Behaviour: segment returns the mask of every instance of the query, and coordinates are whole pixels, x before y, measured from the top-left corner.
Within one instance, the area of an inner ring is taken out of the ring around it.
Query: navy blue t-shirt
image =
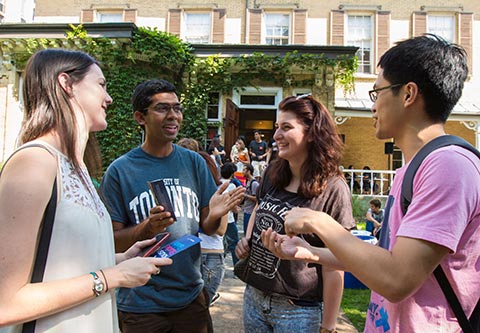
[[[123,223],[128,227],[138,224],[148,217],[150,209],[155,206],[153,197],[146,182],[163,178],[178,220],[166,230],[171,233],[169,241],[177,239],[186,234],[198,235],[200,216],[200,210],[208,205],[210,198],[216,190],[216,186],[203,158],[198,154],[179,146],[175,145],[173,151],[169,156],[161,158],[151,156],[138,147],[120,157],[111,164],[107,170],[102,181],[102,191],[109,211],[113,221]],[[200,271],[200,246],[198,245],[176,255],[173,259],[173,265],[162,267],[161,274],[153,276],[146,286],[131,289],[123,288],[118,289],[117,300],[118,307],[121,311],[138,313],[155,312],[168,312],[183,308],[192,302],[199,294],[204,286]]]

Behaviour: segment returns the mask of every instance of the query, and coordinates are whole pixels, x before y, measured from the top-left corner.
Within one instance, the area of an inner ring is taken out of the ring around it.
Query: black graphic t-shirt
[[[281,260],[264,247],[261,241],[261,231],[270,227],[281,234],[285,234],[284,225],[284,217],[285,213],[295,207],[307,207],[317,210],[326,212],[348,229],[352,228],[355,224],[353,217],[349,190],[346,184],[340,177],[332,179],[327,183],[327,187],[322,195],[311,200],[299,197],[298,194],[279,189],[270,184],[266,176],[260,192],[258,208],[256,212],[255,222],[251,238],[251,247],[246,280],[248,284],[267,293],[274,293],[301,300],[322,301],[322,283],[321,266],[299,261]],[[315,235],[301,235],[307,242],[317,247],[324,247],[323,242]]]

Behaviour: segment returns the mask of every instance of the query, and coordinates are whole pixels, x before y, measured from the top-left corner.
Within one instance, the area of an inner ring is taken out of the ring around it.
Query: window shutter
[[[344,45],[344,41],[345,31],[344,33],[345,25],[345,20],[344,11],[333,10],[330,15],[331,25],[330,44],[333,45]]]
[[[473,33],[473,13],[459,13],[459,44],[464,48],[466,52],[468,57],[468,61],[469,73],[472,74],[472,57],[473,37],[472,39]]]
[[[426,12],[414,12],[412,21],[413,23],[412,32],[413,30],[413,36],[420,36],[426,33],[427,31],[427,16]]]
[[[124,13],[123,14],[124,18],[124,22],[131,22],[136,23],[137,11],[136,9],[124,9]]]
[[[390,45],[390,12],[386,11],[379,11],[377,14],[377,60],[389,49]],[[376,64],[378,62],[375,62],[375,66]]]
[[[168,16],[168,32],[177,36],[180,36],[181,30],[181,16],[182,10],[180,9],[169,9]]]
[[[213,12],[213,35],[212,42],[215,43],[224,43],[225,28],[225,24],[226,10],[224,9],[214,9]]]
[[[82,23],[93,22],[94,22],[94,9],[84,9],[86,10],[82,10],[81,21]]]
[[[249,14],[249,21],[248,28],[249,26],[248,37],[248,43],[251,44],[261,44],[261,36],[262,14],[262,9],[250,9],[248,10]]]
[[[295,9],[294,12],[294,17],[293,24],[294,28],[293,39],[293,44],[305,44],[306,42],[306,30],[307,10],[305,9]]]

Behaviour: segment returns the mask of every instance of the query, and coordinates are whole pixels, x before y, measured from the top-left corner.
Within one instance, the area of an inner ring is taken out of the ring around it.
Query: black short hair
[[[430,34],[423,35],[399,42],[382,56],[377,65],[382,68],[384,78],[392,84],[405,84],[409,82],[415,82],[424,98],[426,112],[432,120],[445,122],[461,96],[464,84],[468,74],[467,56],[465,50],[460,46],[446,41],[440,37]],[[400,87],[393,89],[394,94],[398,92]]]
[[[242,167],[246,168],[253,176],[254,170],[254,169],[252,165],[250,164],[243,164],[245,165]]]
[[[143,82],[137,85],[134,91],[132,98],[132,102],[133,112],[138,111],[146,114],[146,110],[150,105],[152,101],[152,96],[153,96],[159,93],[169,92],[176,93],[176,88],[173,84],[166,80],[162,79],[151,79]]]
[[[227,179],[229,179],[236,171],[237,170],[236,165],[230,162],[227,162],[221,166],[220,171],[222,178]]]

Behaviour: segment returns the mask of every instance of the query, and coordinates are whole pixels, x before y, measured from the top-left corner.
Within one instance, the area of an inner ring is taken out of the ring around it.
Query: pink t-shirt
[[[413,199],[404,218],[401,209],[401,186],[408,164],[397,170],[390,194],[393,204],[389,213],[390,237],[390,250],[395,244],[397,237],[406,237],[425,240],[449,248],[450,252],[441,264],[468,318],[480,296],[480,160],[473,153],[456,146],[449,146],[431,153],[424,161],[416,173],[413,186]],[[373,291],[367,313],[365,332],[430,332],[460,332],[460,327],[454,314],[450,309],[448,303],[435,278],[433,273],[417,291],[399,303],[392,303]]]

